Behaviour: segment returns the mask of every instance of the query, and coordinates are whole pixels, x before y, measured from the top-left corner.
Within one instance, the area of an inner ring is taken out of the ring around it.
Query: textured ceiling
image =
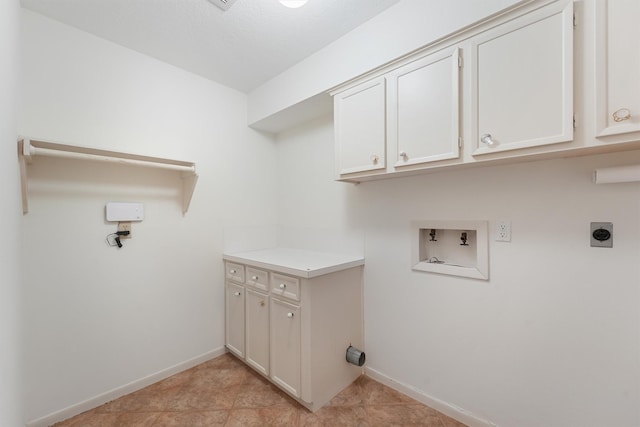
[[[243,92],[248,92],[355,28],[400,0],[311,0],[302,8],[290,9],[283,6],[276,0],[237,0],[226,13],[207,0],[21,0],[23,7],[137,51],[190,71]]]

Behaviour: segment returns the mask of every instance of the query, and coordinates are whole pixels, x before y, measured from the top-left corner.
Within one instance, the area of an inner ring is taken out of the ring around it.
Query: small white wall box
[[[144,218],[144,207],[142,203],[126,202],[108,202],[106,205],[106,217],[107,221],[142,221]]]
[[[488,257],[488,221],[483,221],[447,220],[441,221],[435,220],[433,221],[412,221],[412,270],[459,276],[485,280],[489,280]]]

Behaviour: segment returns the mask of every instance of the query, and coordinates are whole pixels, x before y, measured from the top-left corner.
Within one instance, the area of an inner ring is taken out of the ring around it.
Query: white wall
[[[275,148],[273,139],[246,127],[246,95],[29,12],[22,11],[23,96],[18,129],[22,135],[86,146],[195,161],[200,176],[188,214],[182,217],[178,173],[37,157],[30,168],[30,211],[24,218],[24,277],[27,359],[27,421],[49,421],[83,407],[76,405],[177,365],[214,354],[224,345],[222,262],[225,228],[239,226],[272,227],[275,223]],[[146,213],[145,221],[133,224],[133,236],[120,250],[106,245],[105,236],[117,228],[103,218],[106,201],[143,201]],[[10,196],[18,188],[13,177]]]
[[[640,152],[635,152],[499,166],[364,183],[356,185],[333,182],[333,130],[330,116],[278,135],[278,216],[280,224],[339,229],[351,227],[365,228],[365,319],[367,364],[372,373],[388,377],[423,394],[429,400],[444,402],[479,420],[503,426],[640,426],[640,262],[640,183],[595,186],[590,179],[593,168],[640,162]],[[512,243],[490,242],[490,281],[483,281],[411,271],[411,219],[512,221]],[[589,248],[589,222],[610,221],[614,223],[614,248]]]
[[[446,0],[402,0],[339,39],[252,91],[249,96],[248,122],[257,128],[275,131],[285,130],[287,126],[312,116],[310,109],[322,109],[325,104],[316,95],[324,93],[334,87],[434,41],[506,8],[520,2],[520,0]]]
[[[0,271],[2,276],[0,280],[0,340],[2,347],[0,355],[0,425],[10,427],[23,425],[21,327],[20,315],[21,299],[20,273],[21,215],[20,186],[16,147],[17,128],[16,113],[19,61],[18,45],[19,29],[19,2],[15,0],[0,2],[0,95],[0,152],[0,197],[2,201],[0,212],[0,221],[3,225],[2,239],[3,243],[0,247]]]

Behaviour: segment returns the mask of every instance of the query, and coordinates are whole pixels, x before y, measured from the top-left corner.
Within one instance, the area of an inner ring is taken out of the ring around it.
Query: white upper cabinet
[[[596,11],[596,128],[596,136],[601,137],[626,134],[630,138],[638,139],[639,135],[630,135],[634,132],[640,132],[640,0],[599,0],[595,3]]]
[[[385,77],[379,77],[335,95],[334,100],[334,113],[337,119],[335,123],[336,157],[337,171],[339,175],[360,172],[382,170],[386,168],[385,86]]]
[[[459,136],[460,131],[459,114],[460,58],[459,49],[455,48],[427,56],[414,61],[387,74],[387,116],[389,156],[394,168],[399,169],[403,167],[459,157]]]
[[[573,137],[573,2],[561,1],[536,10],[477,35],[470,40],[471,62],[471,135],[474,145],[473,155],[478,155],[572,141]]]
[[[333,90],[337,179],[344,181],[357,182],[481,164],[600,153],[640,148],[640,0],[532,0],[516,4],[500,13],[434,42],[341,85]]]
[[[356,84],[334,94],[334,107],[337,173],[339,178],[358,178],[427,167],[434,162],[459,158],[460,130],[460,48],[452,47],[432,54],[421,52],[404,59],[381,75]]]

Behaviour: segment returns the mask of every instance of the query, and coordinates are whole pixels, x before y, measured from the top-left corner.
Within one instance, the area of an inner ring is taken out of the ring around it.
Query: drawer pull
[[[292,318],[294,317],[294,313],[292,312],[288,312],[287,315],[288,318]]]
[[[257,281],[258,280],[258,276],[252,276],[252,280]]]
[[[282,283],[279,285],[279,288],[284,290],[285,288],[286,290],[286,284]]]
[[[485,134],[481,136],[480,141],[484,144],[490,147],[494,146],[496,143],[495,139],[494,141],[491,134]]]
[[[624,121],[630,119],[631,115],[631,113],[629,109],[625,108],[621,108],[613,113],[613,118],[615,122],[619,122]]]
[[[230,272],[231,274],[235,274],[237,271],[235,269],[231,269]]]
[[[235,292],[234,295],[239,296],[241,296],[241,292]]]

